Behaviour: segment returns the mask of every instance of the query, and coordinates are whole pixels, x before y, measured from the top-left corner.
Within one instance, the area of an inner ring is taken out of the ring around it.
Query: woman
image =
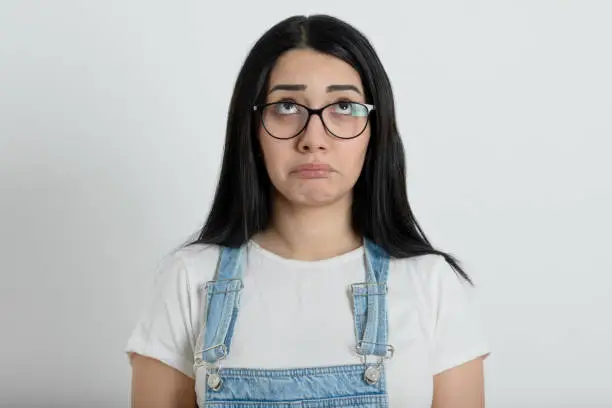
[[[397,130],[391,86],[378,57],[367,39],[347,23],[325,15],[288,18],[267,31],[249,53],[238,77],[230,105],[222,170],[210,215],[197,240],[178,251],[164,268],[153,299],[127,344],[133,369],[133,406],[140,407],[323,407],[484,407],[483,360],[490,351],[469,308],[464,288],[469,279],[452,256],[434,249],[420,229],[407,200],[402,142]]]

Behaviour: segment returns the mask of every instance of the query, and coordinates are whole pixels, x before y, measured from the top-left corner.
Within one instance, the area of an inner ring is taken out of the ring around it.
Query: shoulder
[[[168,286],[172,286],[178,289],[182,288],[192,294],[197,294],[201,285],[214,278],[220,251],[220,247],[216,245],[200,244],[195,244],[188,246],[182,247],[166,255],[159,264],[154,286],[160,289],[171,290]]]
[[[189,246],[183,247],[171,254],[169,258],[171,263],[180,264],[188,273],[193,279],[208,279],[213,277],[218,262],[221,247],[217,245],[207,244],[194,244]]]
[[[220,245],[206,244],[194,244],[189,246],[183,247],[170,254],[168,262],[175,265],[183,270],[190,282],[206,282],[214,278],[219,260],[219,256],[221,249]]]
[[[159,360],[191,377],[192,375],[193,353],[202,318],[201,301],[202,285],[214,277],[220,247],[209,245],[193,245],[178,249],[166,255],[157,266],[157,272],[153,278],[153,282],[143,310],[128,342],[126,350]]]
[[[390,264],[390,274],[399,275],[416,283],[428,286],[429,287],[434,286],[441,280],[448,279],[461,281],[463,280],[446,259],[444,256],[436,254],[427,254],[406,258],[392,258]]]
[[[468,296],[468,292],[471,287],[467,282],[451,265],[444,256],[436,254],[428,254],[407,258],[395,258],[391,260],[389,275],[390,290],[399,292],[406,296],[412,297],[427,307],[435,315],[437,309],[441,306],[441,302],[446,303],[460,303],[464,301],[464,297]]]

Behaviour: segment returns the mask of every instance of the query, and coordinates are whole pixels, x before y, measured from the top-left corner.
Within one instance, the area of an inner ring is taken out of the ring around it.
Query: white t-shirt
[[[317,261],[286,260],[251,241],[247,244],[247,258],[240,309],[228,359],[223,361],[223,367],[264,368],[291,368],[354,364],[361,362],[353,350],[356,344],[351,305],[350,284],[365,281],[364,247],[333,258]],[[433,375],[489,353],[489,347],[476,313],[471,306],[468,290],[470,286],[461,279],[441,255],[424,255],[405,259],[391,259],[388,282],[389,343],[396,349],[393,358],[385,363],[390,407],[415,408],[430,408],[433,394]],[[195,245],[180,250],[162,267],[149,303],[129,339],[126,350],[157,359],[194,378],[193,359],[197,336],[202,329],[203,313],[202,308],[203,284],[214,279],[220,250],[213,245]]]

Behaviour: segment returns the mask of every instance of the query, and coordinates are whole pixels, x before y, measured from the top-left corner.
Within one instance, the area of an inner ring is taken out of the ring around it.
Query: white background
[[[478,285],[478,301],[494,350],[486,365],[487,407],[612,407],[610,368],[612,364],[611,292],[612,165],[609,159],[612,148],[612,3],[605,1],[376,1],[232,2],[115,0],[97,1],[0,1],[0,192],[1,326],[0,403],[4,406],[128,406],[130,369],[122,350],[141,310],[161,258],[190,236],[206,219],[219,170],[227,108],[237,72],[250,46],[270,26],[288,15],[321,12],[337,15],[364,31],[378,51],[394,86],[400,130],[406,146],[409,196],[418,219],[435,245],[458,256]]]

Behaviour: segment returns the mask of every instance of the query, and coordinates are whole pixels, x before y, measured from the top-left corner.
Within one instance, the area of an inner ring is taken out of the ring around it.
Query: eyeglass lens
[[[353,102],[339,102],[328,106],[322,112],[322,119],[327,130],[337,137],[342,138],[352,138],[361,134],[367,125],[369,112],[368,107],[362,104]],[[301,132],[304,128],[308,119],[309,113],[307,109],[300,105],[290,102],[279,102],[268,105],[263,109],[262,116],[262,123],[268,133],[277,138],[292,138]]]

